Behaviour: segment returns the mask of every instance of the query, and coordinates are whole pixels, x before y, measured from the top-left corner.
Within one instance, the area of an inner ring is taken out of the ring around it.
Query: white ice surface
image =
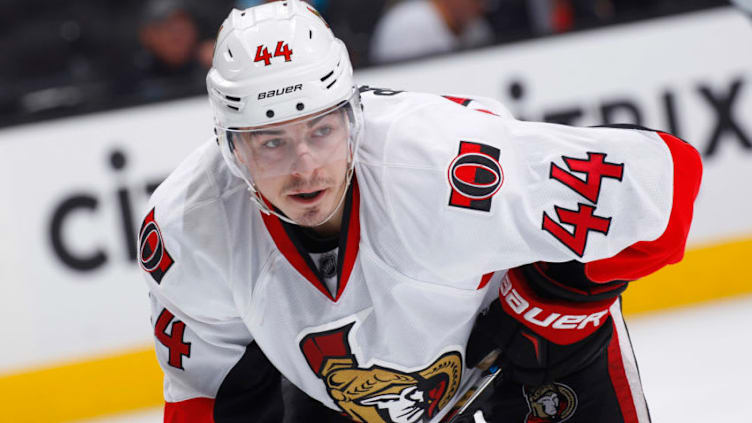
[[[752,414],[750,410],[750,383],[752,376],[752,296],[739,298],[657,315],[631,319],[628,323],[653,421],[659,423],[752,422]]]
[[[750,403],[750,385],[752,378],[752,295],[729,300],[657,314],[629,318],[628,323],[631,337],[640,368],[644,388],[650,407],[653,423],[752,422],[752,414],[749,409]],[[136,413],[84,421],[88,423],[161,423],[161,407]]]

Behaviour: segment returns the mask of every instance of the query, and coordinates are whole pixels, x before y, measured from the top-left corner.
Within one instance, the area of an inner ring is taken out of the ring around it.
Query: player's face
[[[300,120],[243,133],[236,137],[236,153],[249,170],[255,187],[263,196],[288,217],[300,225],[313,227],[322,232],[330,232],[338,230],[341,211],[322,225],[323,221],[337,208],[346,188],[346,176],[349,160],[348,136],[350,131],[344,110],[338,109],[326,114],[305,120]]]

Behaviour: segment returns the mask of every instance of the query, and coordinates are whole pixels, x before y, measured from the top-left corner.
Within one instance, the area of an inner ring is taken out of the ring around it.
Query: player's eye
[[[324,137],[330,135],[333,130],[332,126],[330,125],[323,125],[314,129],[313,134],[314,137]]]
[[[284,141],[283,139],[279,138],[272,138],[270,139],[266,139],[261,142],[261,146],[267,149],[274,149],[279,147],[283,145]]]

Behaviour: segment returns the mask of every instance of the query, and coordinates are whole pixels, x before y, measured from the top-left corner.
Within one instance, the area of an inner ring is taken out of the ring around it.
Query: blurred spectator
[[[508,41],[528,37],[562,33],[577,29],[602,25],[617,21],[631,20],[635,17],[660,14],[665,11],[667,4],[672,0],[495,0],[488,18],[495,32],[497,41]],[[684,0],[690,2],[694,0]]]
[[[536,35],[566,32],[575,29],[602,25],[617,20],[628,20],[638,16],[655,15],[663,13],[668,7],[671,0],[528,0],[527,4],[533,31]],[[694,0],[685,0],[688,5]]]
[[[607,21],[613,17],[613,0],[528,0],[528,7],[534,31],[537,35],[566,32],[573,29]]]
[[[387,11],[376,26],[371,44],[370,57],[372,63],[376,64],[459,50],[491,43],[493,39],[493,32],[490,25],[482,18],[487,6],[486,0],[411,0],[396,4]]]
[[[156,0],[148,5],[145,15],[145,20],[139,31],[139,38],[141,43],[152,56],[153,61],[151,65],[160,70],[166,69],[169,73],[190,64],[197,63],[202,65],[206,68],[210,67],[211,57],[211,50],[208,58],[204,52],[206,43],[211,49],[211,41],[199,43],[197,26],[188,11],[183,8],[179,0]]]
[[[45,0],[0,0],[0,99],[0,126],[205,93],[204,78],[217,29],[231,7],[244,8],[252,3],[269,0],[80,0],[73,2],[52,2]],[[492,32],[496,42],[506,42],[563,31],[729,4],[727,0],[417,0],[407,3],[403,0],[308,0],[321,12],[336,34],[348,44],[353,66],[368,64],[370,56],[379,62],[460,49],[491,41]],[[382,20],[378,19],[386,5],[395,5]],[[491,23],[492,31],[481,21],[481,15]],[[372,34],[378,21],[379,31],[372,43]],[[749,6],[751,0],[733,0]]]
[[[149,0],[142,11],[138,28],[138,37],[139,47],[126,56],[129,62],[119,69],[119,77],[114,86],[115,94],[135,93],[147,99],[167,98],[190,92],[196,92],[197,88],[203,86],[205,75],[210,66],[213,47],[213,39],[200,39],[198,23],[193,12],[183,0]]]

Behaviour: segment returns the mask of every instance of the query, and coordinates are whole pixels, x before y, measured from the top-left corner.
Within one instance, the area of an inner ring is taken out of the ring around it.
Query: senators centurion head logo
[[[139,233],[139,241],[140,245],[139,252],[139,258],[140,266],[159,284],[167,271],[171,267],[174,262],[169,253],[167,252],[161,232],[155,220],[155,209],[152,209],[145,218]]]
[[[554,383],[535,387],[523,386],[523,392],[527,401],[530,412],[528,413],[525,423],[561,423],[567,421],[574,413],[577,407],[577,397],[573,389],[561,383]]]
[[[451,195],[449,201],[450,206],[490,212],[492,198],[500,189],[504,180],[503,170],[499,162],[500,150],[494,147],[484,144],[465,141],[460,141],[459,153],[450,164],[448,170],[448,179],[451,190]]]
[[[453,351],[445,353],[423,369],[410,372],[384,366],[360,367],[348,343],[348,334],[355,323],[351,323],[343,327],[328,331],[309,334],[300,341],[300,348],[311,369],[325,384],[329,395],[345,414],[355,422],[372,423],[409,423],[429,420],[445,407],[457,391],[461,379],[462,361],[459,352]]]

